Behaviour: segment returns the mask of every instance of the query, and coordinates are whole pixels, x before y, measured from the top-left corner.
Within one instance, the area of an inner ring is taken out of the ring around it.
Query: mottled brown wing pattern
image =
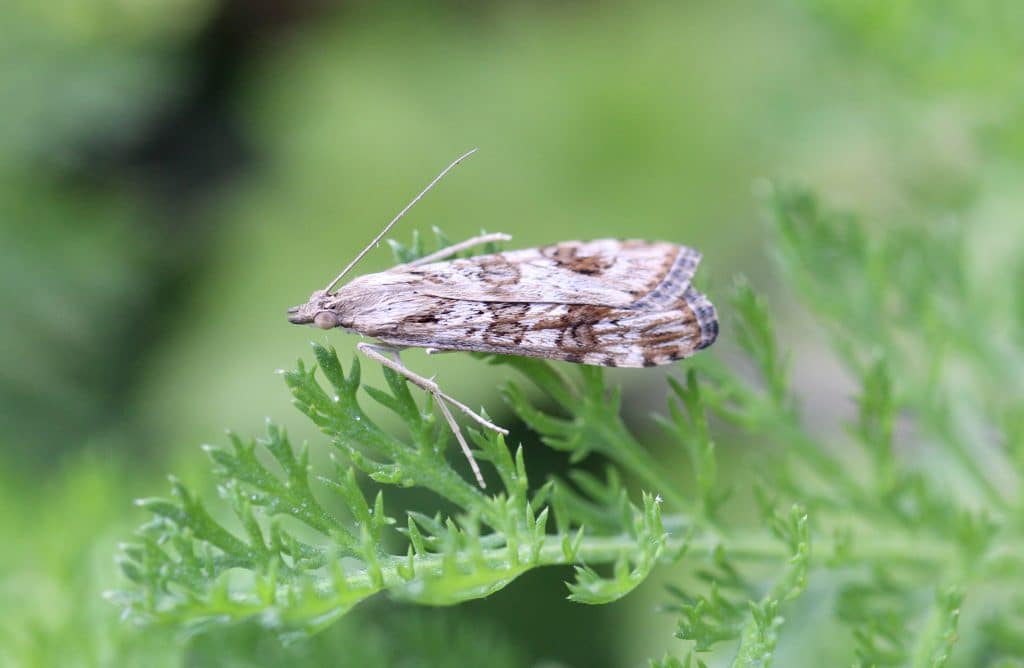
[[[644,367],[665,364],[688,356],[712,344],[719,333],[715,311],[709,301],[688,283],[696,267],[696,260],[677,253],[657,285],[625,307],[604,305],[537,302],[494,302],[459,299],[436,299],[429,310],[408,314],[373,334],[384,342],[393,345],[531,356],[594,365],[618,367]]]
[[[651,294],[671,276],[679,294],[687,287],[700,260],[699,252],[686,247],[662,242],[624,241],[606,239],[587,242],[570,241],[544,247],[512,251],[404,269],[399,267],[390,272],[416,282],[420,293],[428,296],[486,302],[536,302],[626,307]],[[649,306],[665,305],[670,302],[650,301]]]
[[[699,253],[686,247],[660,242],[599,240],[594,242],[565,242],[556,245],[418,266],[401,266],[385,272],[360,276],[333,293],[319,292],[289,315],[291,322],[343,327],[397,347],[415,346],[445,350],[463,350],[540,357],[594,365],[634,367],[659,365],[685,357],[713,343],[719,331],[714,306],[690,284],[700,260]]]
[[[585,305],[508,303],[474,303],[453,301],[442,315],[443,322],[429,321],[414,316],[394,327],[391,333],[377,335],[383,342],[393,345],[506,354],[546,358],[593,365],[631,367],[654,366],[685,358],[714,341],[702,328],[692,308],[662,311],[642,311]]]

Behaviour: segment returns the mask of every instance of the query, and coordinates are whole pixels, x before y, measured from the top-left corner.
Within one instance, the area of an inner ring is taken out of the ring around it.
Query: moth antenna
[[[326,294],[330,292],[337,284],[370,250],[378,244],[381,240],[400,219],[449,172],[462,161],[477,151],[476,147],[456,159],[443,170],[385,226],[381,232],[346,266],[338,276],[333,279],[325,289]]]

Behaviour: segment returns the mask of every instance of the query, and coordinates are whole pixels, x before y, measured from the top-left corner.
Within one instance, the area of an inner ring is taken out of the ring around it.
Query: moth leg
[[[356,345],[357,349],[368,357],[404,376],[408,380],[422,389],[441,398],[464,413],[482,426],[503,435],[508,435],[508,431],[484,418],[463,403],[441,391],[438,385],[433,381],[416,374],[403,365],[402,360],[386,357],[385,353],[398,355],[398,349],[387,346],[377,345],[363,342]]]
[[[445,401],[435,393],[435,402],[455,436],[465,457],[468,461],[478,484],[481,489],[485,489],[486,485],[478,464],[470,449],[468,444],[465,440],[460,428],[451,413]]]
[[[413,267],[438,261],[449,257],[457,253],[477,245],[487,243],[511,240],[511,236],[504,233],[492,233],[474,237],[452,245],[408,263],[404,266],[409,267]]]
[[[485,485],[479,467],[461,431],[448,408],[447,403],[454,405],[484,427],[505,435],[509,434],[507,430],[495,425],[473,411],[467,406],[440,391],[439,386],[434,382],[416,374],[403,365],[400,359],[392,359],[389,354],[397,358],[399,350],[385,346],[377,346],[367,343],[357,343],[357,350],[369,358],[398,373],[417,386],[434,396],[436,403],[455,435],[463,452],[470,464],[479,485],[484,489]]]

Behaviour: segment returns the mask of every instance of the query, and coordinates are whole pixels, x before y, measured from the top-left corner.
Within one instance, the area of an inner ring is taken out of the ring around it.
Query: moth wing
[[[642,367],[664,364],[689,356],[713,343],[719,331],[714,306],[701,294],[688,285],[667,308],[635,309],[585,304],[563,304],[551,303],[447,301],[428,312],[412,314],[376,336],[386,343],[401,346],[427,347],[442,350],[483,352],[544,358],[601,366]]]
[[[670,292],[679,293],[687,288],[700,260],[700,253],[687,247],[663,242],[606,240],[585,242],[572,241],[538,248],[519,250],[431,264],[413,268],[393,270],[415,280],[419,294],[437,297],[483,302],[536,302],[624,307],[649,297],[660,286],[670,284]],[[653,306],[661,308],[664,304],[651,302]]]

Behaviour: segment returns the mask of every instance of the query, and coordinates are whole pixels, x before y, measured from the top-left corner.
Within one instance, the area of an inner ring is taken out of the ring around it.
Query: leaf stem
[[[938,567],[949,563],[955,559],[956,547],[949,542],[921,537],[911,538],[864,537],[843,548],[852,562],[898,563]],[[636,537],[626,534],[611,536],[583,536],[575,553],[575,561],[567,560],[560,535],[545,536],[539,549],[530,544],[520,545],[518,563],[529,564],[531,552],[536,555],[537,565],[561,565],[580,562],[593,564],[614,563],[623,553],[636,551]],[[753,531],[730,535],[727,546],[730,557],[746,561],[776,563],[789,557],[788,547],[768,532]],[[711,556],[721,545],[719,538],[712,534],[687,535],[683,532],[669,532],[666,543],[666,553],[671,554],[685,547],[687,556]],[[454,563],[481,560],[494,566],[511,563],[507,546],[482,550],[474,554],[457,552]],[[451,560],[453,555],[430,554],[416,555],[416,568],[418,572],[440,569],[444,560]],[[834,542],[823,536],[817,537],[812,564],[821,567],[835,550]],[[669,526],[685,526],[685,520],[676,516],[665,516],[664,523]],[[357,587],[362,581],[359,572],[349,575],[349,583]],[[406,563],[406,556],[388,557],[395,563]],[[1024,560],[1024,545],[1018,553]]]

